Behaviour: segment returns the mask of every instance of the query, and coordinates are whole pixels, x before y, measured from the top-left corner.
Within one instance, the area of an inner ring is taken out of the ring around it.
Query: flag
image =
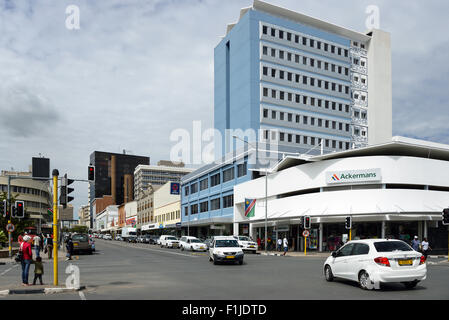
[[[256,199],[245,199],[245,217],[249,218],[255,216],[255,205]]]
[[[47,209],[47,214],[51,216],[53,216],[53,210],[51,209]]]

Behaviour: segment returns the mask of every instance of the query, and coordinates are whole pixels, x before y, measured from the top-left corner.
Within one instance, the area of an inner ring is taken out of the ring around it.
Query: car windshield
[[[177,240],[177,238],[173,237],[167,237],[167,240]]]
[[[75,235],[72,237],[72,241],[75,241],[88,242],[88,236],[86,235]]]
[[[216,247],[239,247],[239,245],[237,241],[235,240],[217,240],[215,246]]]
[[[198,239],[191,239],[191,241],[189,242],[194,243],[200,243],[202,242]]]
[[[375,249],[376,247],[377,252],[384,252],[403,251],[413,251],[413,249],[408,245],[404,242],[400,241],[385,241],[383,242],[375,242],[374,245]]]
[[[239,240],[244,241],[251,241],[248,237],[244,236],[240,236],[239,239]]]
[[[129,232],[129,235],[136,236],[137,233],[135,232]]]

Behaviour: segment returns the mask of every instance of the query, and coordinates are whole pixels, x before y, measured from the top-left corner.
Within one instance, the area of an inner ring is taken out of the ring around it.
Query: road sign
[[[302,234],[304,238],[305,237],[307,237],[311,234],[310,233],[308,230],[304,230]]]
[[[15,228],[15,227],[14,225],[10,223],[10,225],[9,223],[6,227],[6,230],[9,232],[14,232]]]

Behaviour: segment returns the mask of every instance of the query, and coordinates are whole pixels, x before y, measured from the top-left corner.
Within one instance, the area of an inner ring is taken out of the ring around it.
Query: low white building
[[[118,206],[116,205],[111,205],[107,207],[102,211],[102,212],[97,215],[96,220],[96,231],[105,233],[106,232],[110,232],[114,230],[115,230],[118,219]],[[114,226],[111,225],[114,220]]]
[[[239,224],[243,224],[248,233],[255,239],[261,238],[264,243],[265,220],[268,227],[268,237],[274,240],[279,236],[287,235],[294,250],[303,250],[302,227],[299,222],[302,216],[311,216],[312,226],[308,240],[308,248],[322,251],[336,249],[349,234],[344,225],[345,217],[352,217],[353,225],[351,231],[352,239],[376,237],[393,237],[409,241],[416,235],[421,239],[428,237],[434,252],[440,250],[447,253],[447,241],[448,227],[441,224],[442,210],[449,206],[449,145],[435,143],[400,137],[394,137],[391,142],[373,146],[318,156],[288,156],[278,163],[269,175],[237,185],[234,189],[234,230],[239,230]],[[245,199],[256,199],[254,216],[249,218],[245,216]],[[268,207],[265,211],[266,187]]]

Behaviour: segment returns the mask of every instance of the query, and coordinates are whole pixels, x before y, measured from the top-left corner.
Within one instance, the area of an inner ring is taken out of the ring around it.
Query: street
[[[206,253],[180,251],[176,249],[168,249],[146,244],[131,244],[115,241],[96,240],[96,253],[92,255],[78,255],[79,259],[67,262],[61,261],[59,267],[59,283],[64,284],[66,280],[65,268],[71,263],[80,268],[80,284],[86,288],[78,292],[55,294],[28,294],[0,296],[0,300],[29,299],[96,300],[102,299],[125,300],[147,299],[156,300],[338,300],[344,299],[369,300],[434,300],[449,299],[449,263],[443,260],[428,262],[428,278],[412,290],[406,290],[402,284],[392,284],[384,285],[381,290],[364,291],[359,288],[358,284],[348,281],[337,280],[333,282],[326,282],[322,274],[322,264],[326,258],[309,256],[305,257],[288,257],[245,254],[244,265],[214,265],[208,261]],[[21,267],[14,265],[0,265],[0,291],[7,287],[20,282]],[[45,264],[44,282],[50,288],[53,278],[51,265]],[[34,268],[32,265],[30,273],[31,280]]]

